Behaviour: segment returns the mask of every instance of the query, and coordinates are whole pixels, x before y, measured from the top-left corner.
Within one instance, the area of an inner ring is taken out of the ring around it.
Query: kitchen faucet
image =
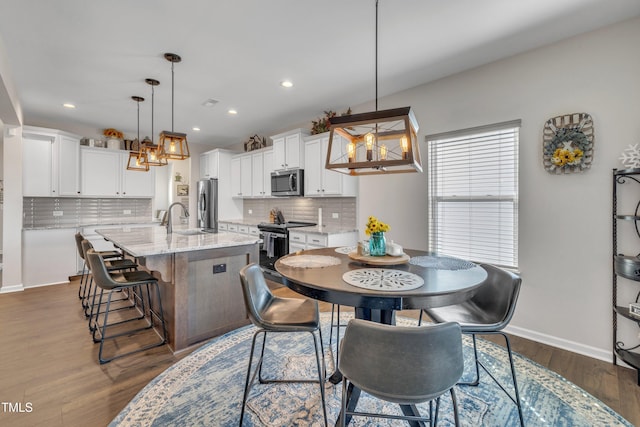
[[[178,205],[182,207],[184,217],[189,217],[189,213],[187,208],[185,205],[180,202],[173,202],[169,207],[166,212],[165,218],[166,220],[166,224],[163,224],[166,226],[167,234],[171,234],[172,232],[172,214],[171,214],[173,206]]]

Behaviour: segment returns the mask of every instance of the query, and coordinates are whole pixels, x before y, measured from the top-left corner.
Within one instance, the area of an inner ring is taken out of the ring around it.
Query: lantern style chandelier
[[[143,140],[141,150],[145,153],[142,157],[143,163],[149,166],[164,166],[168,164],[167,160],[163,153],[163,145],[153,143],[154,123],[154,90],[155,86],[159,85],[159,80],[148,78],[144,81],[150,85],[152,90],[151,107],[151,140],[147,137]]]
[[[330,133],[325,168],[350,175],[365,175],[416,172],[422,172],[417,134],[419,127],[411,107],[407,107],[378,111],[378,0],[375,1],[375,111],[330,118]]]
[[[162,154],[165,159],[183,160],[189,158],[190,156],[186,133],[182,133],[174,132],[174,64],[181,61],[181,57],[179,55],[171,53],[165,53],[164,56],[171,64],[171,131],[162,131],[160,134],[158,145],[161,146]]]
[[[137,103],[137,138],[133,142],[131,152],[130,150],[127,166],[127,170],[141,171],[145,172],[149,170],[149,165],[146,156],[146,152],[142,148],[140,141],[140,102],[144,102],[144,98],[139,96],[134,96],[130,97]]]

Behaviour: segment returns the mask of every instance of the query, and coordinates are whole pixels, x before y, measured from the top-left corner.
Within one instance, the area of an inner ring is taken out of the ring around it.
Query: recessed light
[[[192,130],[195,131],[199,131],[202,130],[198,127],[192,127]]]
[[[74,109],[77,107],[74,104],[70,103],[65,103],[64,102],[63,107],[70,109]]]
[[[238,114],[237,110],[233,109],[229,109],[228,112],[228,114],[232,115],[236,115]]]
[[[291,81],[287,80],[283,81],[280,84],[282,87],[289,88],[293,87],[293,83]]]

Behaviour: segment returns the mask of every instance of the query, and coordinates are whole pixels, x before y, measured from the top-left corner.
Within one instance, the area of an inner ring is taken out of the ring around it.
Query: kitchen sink
[[[175,230],[175,228],[172,232],[176,234],[185,235],[198,235],[211,234],[207,232],[200,229],[187,229]]]

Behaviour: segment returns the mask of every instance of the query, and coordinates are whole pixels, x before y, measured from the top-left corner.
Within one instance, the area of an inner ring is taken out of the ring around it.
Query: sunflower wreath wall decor
[[[593,159],[594,133],[593,121],[590,115],[586,113],[574,113],[551,118],[545,123],[543,133],[543,162],[545,170],[554,174],[582,172],[590,168]]]

